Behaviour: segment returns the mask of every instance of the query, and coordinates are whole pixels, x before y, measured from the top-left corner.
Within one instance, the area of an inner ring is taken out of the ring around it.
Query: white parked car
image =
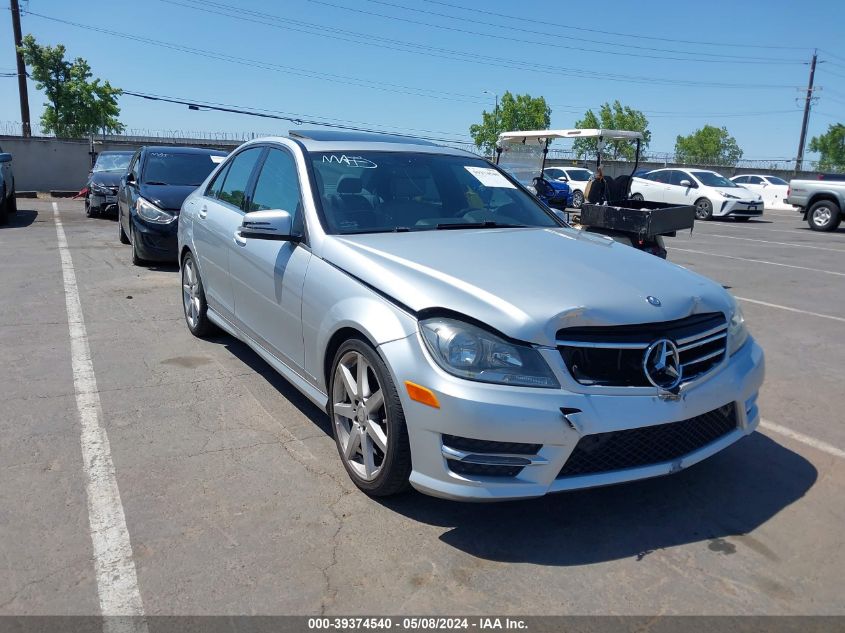
[[[572,192],[572,206],[575,208],[580,208],[584,201],[584,192],[589,181],[593,176],[593,172],[588,169],[576,167],[557,167],[547,167],[543,171],[546,178],[550,180],[555,180],[568,183]]]
[[[794,207],[786,202],[789,186],[788,182],[779,177],[771,175],[764,175],[753,174],[749,175],[741,175],[730,178],[734,183],[755,193],[760,194],[763,199],[765,208],[775,210],[786,210],[793,211]]]
[[[712,170],[664,168],[649,172],[642,176],[633,178],[631,186],[631,198],[635,199],[674,204],[687,204],[696,206],[696,220],[708,220],[714,217],[731,217],[743,221],[763,214],[763,201],[760,195],[742,187]]]

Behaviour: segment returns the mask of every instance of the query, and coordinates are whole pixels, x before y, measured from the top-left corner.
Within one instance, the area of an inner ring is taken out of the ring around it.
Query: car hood
[[[513,338],[542,345],[554,345],[557,330],[572,326],[634,324],[680,319],[691,314],[720,311],[729,315],[733,303],[729,295],[715,282],[649,254],[599,236],[571,229],[526,228],[522,229],[477,229],[376,234],[328,237],[323,255],[326,260],[414,312],[440,308],[469,316]],[[647,299],[650,295],[659,299],[660,305],[655,307]]]
[[[161,209],[175,212],[179,212],[184,201],[197,187],[189,185],[185,186],[171,185],[156,185],[142,184],[140,188],[140,195],[147,200],[151,202]]]
[[[121,179],[125,172],[123,171],[101,171],[99,172],[93,172],[90,178],[90,183],[108,187],[118,187]]]

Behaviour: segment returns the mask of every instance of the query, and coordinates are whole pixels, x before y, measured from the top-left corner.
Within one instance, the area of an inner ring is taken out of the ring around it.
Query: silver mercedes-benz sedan
[[[340,458],[354,483],[369,495],[390,495],[409,486],[436,496],[468,500],[514,499],[669,474],[701,461],[751,433],[760,421],[756,400],[764,375],[763,351],[748,334],[739,305],[721,286],[690,271],[611,240],[569,228],[510,176],[472,154],[410,138],[347,132],[299,131],[288,136],[252,140],[233,152],[183,204],[178,226],[184,313],[190,332],[202,337],[217,327],[242,340],[330,416]]]

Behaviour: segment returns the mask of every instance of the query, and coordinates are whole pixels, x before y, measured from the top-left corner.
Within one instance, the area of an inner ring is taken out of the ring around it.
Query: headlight
[[[548,365],[537,350],[529,346],[512,343],[479,327],[453,319],[445,318],[433,318],[420,321],[420,332],[428,350],[438,365],[452,375],[476,381],[517,386],[558,388],[559,384]]]
[[[96,193],[102,195],[106,195],[110,194],[110,190],[106,187],[92,182],[91,186],[91,190]]]
[[[734,301],[734,305],[728,328],[728,356],[732,355],[740,349],[746,341],[748,337],[748,331],[745,322],[744,316],[740,306]]]
[[[172,222],[177,217],[161,209],[140,197],[137,202],[136,209],[137,214],[142,218],[150,222],[164,224]]]
[[[737,196],[730,194],[722,192],[720,192],[723,197],[730,199],[740,199],[739,196]]]

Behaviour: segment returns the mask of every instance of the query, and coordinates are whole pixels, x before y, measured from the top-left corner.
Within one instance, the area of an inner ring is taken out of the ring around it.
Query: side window
[[[132,174],[137,183],[140,179],[140,151],[133,156],[131,164],[128,171]]]
[[[209,184],[204,195],[211,198],[218,198],[227,173],[231,163],[227,163],[223,167]]]
[[[263,147],[255,147],[243,151],[236,155],[232,160],[224,178],[223,184],[218,193],[218,199],[242,210],[247,187],[253,170],[257,161],[264,149]]]
[[[735,183],[740,184],[746,183],[750,182],[748,176],[741,176],[734,179],[733,180]]]
[[[676,170],[671,170],[671,178],[670,182],[672,185],[681,186],[681,181],[686,180],[692,183],[693,181],[689,175],[684,172]]]
[[[749,178],[748,182],[751,184],[755,184],[760,185],[758,184],[763,184],[763,182],[762,178],[755,176],[753,176]]]
[[[660,183],[666,184],[670,184],[671,170],[666,170],[664,171],[660,171],[653,175],[655,176],[654,180]]]
[[[299,181],[294,158],[286,151],[272,148],[268,153],[256,182],[255,188],[249,207],[249,211],[270,210],[285,210],[294,218],[298,215],[301,199]]]

